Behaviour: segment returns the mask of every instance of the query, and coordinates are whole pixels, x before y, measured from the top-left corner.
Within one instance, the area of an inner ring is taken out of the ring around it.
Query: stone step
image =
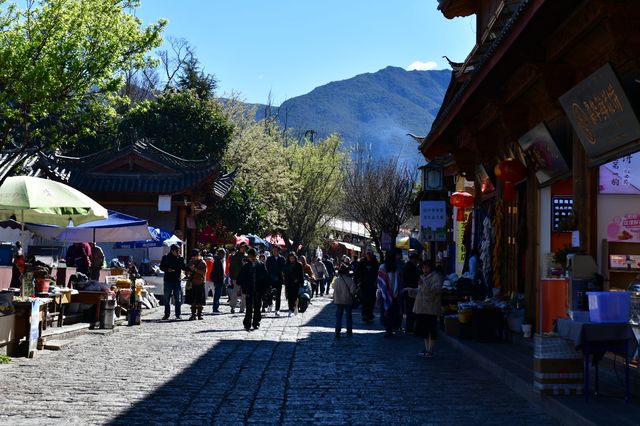
[[[55,351],[64,349],[68,347],[72,344],[72,341],[68,340],[57,340],[53,339],[55,340],[46,340],[43,348],[46,350],[51,350]]]

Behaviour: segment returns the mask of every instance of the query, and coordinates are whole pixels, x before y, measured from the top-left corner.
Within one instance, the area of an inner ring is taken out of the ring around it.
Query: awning
[[[272,244],[269,242],[261,238],[256,235],[250,234],[248,234],[247,237],[249,239],[251,247],[252,246],[259,245],[263,245],[268,248],[270,248]]]
[[[156,228],[149,226],[148,230],[151,235],[152,239],[135,241],[124,241],[115,243],[113,249],[136,248],[142,248],[161,247],[164,245],[178,244],[179,245],[183,244],[183,241],[169,231],[161,228]]]
[[[52,239],[70,242],[117,242],[129,239],[134,240],[145,240],[153,238],[149,230],[147,221],[136,217],[110,210],[108,212],[108,218],[84,223],[77,226],[65,227],[47,225],[27,224],[28,228],[36,235],[48,239]]]
[[[356,252],[361,252],[362,250],[360,246],[357,246],[353,244],[345,242],[338,242],[336,243],[344,247],[348,250]]]

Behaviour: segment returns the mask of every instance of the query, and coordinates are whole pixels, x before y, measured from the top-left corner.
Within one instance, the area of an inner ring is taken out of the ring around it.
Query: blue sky
[[[165,17],[169,22],[164,35],[186,39],[193,46],[206,72],[215,74],[219,81],[219,94],[237,91],[248,102],[266,102],[270,90],[275,106],[289,98],[304,94],[316,87],[332,81],[346,79],[362,73],[373,72],[390,65],[407,68],[416,62],[418,67],[441,69],[449,67],[442,56],[446,55],[455,61],[462,61],[473,46],[475,38],[475,21],[470,18],[447,20],[437,9],[437,0],[146,0],[142,0],[142,6],[135,12],[146,23]]]

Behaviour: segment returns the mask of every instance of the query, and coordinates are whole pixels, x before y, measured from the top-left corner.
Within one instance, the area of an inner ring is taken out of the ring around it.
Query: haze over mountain
[[[302,134],[310,129],[316,132],[315,137],[324,137],[332,133],[339,133],[347,144],[351,145],[355,150],[371,156],[375,159],[392,155],[414,166],[425,162],[418,151],[416,142],[406,134],[410,132],[421,136],[427,133],[440,106],[450,79],[451,70],[417,71],[408,71],[402,68],[390,66],[376,72],[362,74],[346,80],[332,82],[316,88],[307,94],[286,100],[279,108],[272,107],[272,113],[277,113],[281,124],[294,129],[295,134]],[[264,108],[258,108],[258,119],[264,115]]]

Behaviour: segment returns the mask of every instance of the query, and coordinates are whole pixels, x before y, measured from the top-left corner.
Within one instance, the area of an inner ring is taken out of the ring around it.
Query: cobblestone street
[[[160,321],[162,310],[145,317],[141,327],[119,327],[110,335],[89,334],[76,338],[71,346],[59,352],[40,351],[34,359],[17,358],[0,370],[0,422],[8,425],[37,424],[181,424],[185,425],[254,423],[271,424],[313,423],[318,424],[504,424],[531,425],[554,424],[552,420],[449,347],[441,344],[435,359],[416,358],[421,341],[407,335],[385,340],[379,325],[363,326],[358,314],[354,316],[356,330],[353,339],[334,340],[333,326],[335,310],[327,298],[319,298],[306,313],[294,317],[266,315],[259,330],[248,333],[243,330],[240,314],[207,315],[203,321]],[[226,303],[221,309],[228,312]]]

